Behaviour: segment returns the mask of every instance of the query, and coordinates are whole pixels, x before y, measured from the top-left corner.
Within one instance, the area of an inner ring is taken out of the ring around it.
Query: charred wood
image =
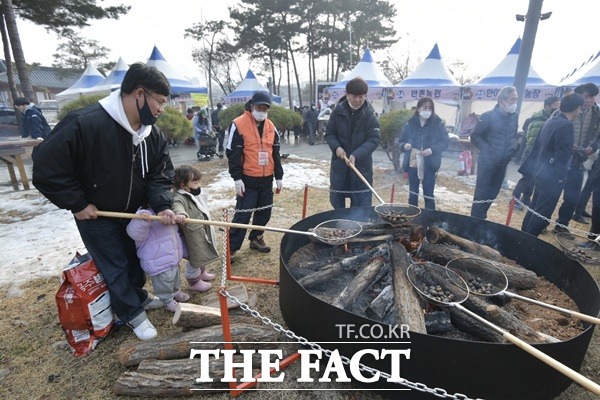
[[[531,289],[537,286],[539,279],[534,272],[523,268],[497,262],[465,252],[447,244],[432,244],[424,241],[420,249],[420,255],[425,259],[443,265],[447,264],[448,262],[457,258],[461,258],[465,257],[476,258],[489,262],[493,262],[495,266],[502,270],[508,279],[509,286],[518,289]]]
[[[453,234],[443,229],[434,227],[427,230],[426,237],[429,242],[433,244],[440,244],[444,243],[454,245],[458,247],[462,250],[471,254],[480,256],[486,258],[496,260],[500,259],[502,256],[498,251],[486,245],[483,245]]]
[[[356,299],[368,289],[379,277],[385,264],[383,259],[381,257],[377,257],[359,271],[355,278],[347,285],[333,303],[334,306],[345,309],[355,303]]]
[[[390,247],[390,253],[392,268],[392,275],[394,291],[394,309],[398,324],[407,324],[412,332],[422,333],[426,333],[424,314],[425,303],[418,294],[408,279],[407,274],[407,270],[411,263],[409,256],[405,248],[399,243],[392,243]]]
[[[449,312],[439,311],[428,312],[424,317],[426,330],[428,334],[436,334],[449,332],[456,328],[452,324]]]
[[[298,283],[306,289],[310,289],[317,286],[327,283],[327,281],[348,271],[352,271],[358,268],[368,262],[373,258],[383,255],[387,252],[388,244],[380,244],[380,245],[367,252],[354,256],[343,258],[323,267],[319,270],[311,274],[298,279]]]
[[[368,317],[374,319],[381,321],[390,311],[394,303],[394,294],[392,285],[387,285],[381,292],[371,303],[367,308],[365,312]]]
[[[486,307],[487,317],[488,320],[498,326],[502,327],[510,333],[529,343],[543,343],[550,342],[551,339],[541,335],[535,330],[525,323],[521,321],[512,314],[497,306],[491,304]]]

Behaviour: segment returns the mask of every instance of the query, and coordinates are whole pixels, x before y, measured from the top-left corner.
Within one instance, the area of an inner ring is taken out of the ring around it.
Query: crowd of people
[[[190,300],[187,291],[206,292],[216,275],[209,271],[211,264],[220,258],[214,228],[210,223],[209,200],[201,187],[202,171],[191,165],[173,166],[169,153],[169,143],[154,124],[168,102],[171,87],[164,75],[156,68],[137,63],[130,67],[120,88],[95,104],[67,114],[49,134],[26,99],[17,98],[14,105],[37,124],[28,123],[29,136],[40,135],[44,139],[34,156],[33,181],[36,188],[54,204],[73,213],[81,238],[107,283],[114,315],[130,327],[140,340],[156,338],[157,332],[145,311],[151,308],[162,308],[175,313],[178,303]],[[544,103],[544,108],[532,117],[525,134],[526,146],[520,171],[524,176],[513,193],[519,204],[529,207],[521,230],[537,236],[545,229],[563,190],[564,198],[554,232],[568,232],[568,221],[582,216],[589,197],[593,196],[591,237],[600,232],[600,162],[587,163],[599,149],[600,112],[594,100],[599,90],[594,84],[585,84],[561,98],[549,97]],[[269,117],[272,102],[271,95],[257,91],[244,106],[244,112],[225,128],[219,123],[220,103],[209,118],[207,109],[189,110],[186,117],[192,121],[198,150],[202,147],[201,136],[214,130],[218,151],[226,155],[236,197],[233,223],[266,226],[270,219],[274,195],[283,189],[284,172],[281,161],[279,132]],[[379,119],[368,98],[368,83],[359,77],[348,81],[345,96],[330,109],[324,138],[331,151],[330,176],[330,203],[334,209],[372,205],[373,155],[381,140]],[[491,203],[498,195],[509,163],[517,148],[517,89],[510,86],[500,89],[495,107],[481,115],[472,131],[471,142],[479,150],[476,185],[470,216],[485,219]],[[443,121],[436,113],[433,99],[425,96],[418,101],[410,120],[396,133],[396,142],[403,156],[402,169],[407,174],[409,187],[408,203],[417,207],[421,185],[425,209],[436,210],[434,189],[443,154],[449,146],[449,136]],[[264,253],[271,251],[261,229],[236,229],[229,230],[229,258],[233,262],[247,235],[250,249]],[[99,217],[98,210],[132,213],[159,218],[129,219]],[[306,111],[310,144],[314,143],[318,112],[313,106]],[[145,290],[146,276],[150,278],[156,296]],[[583,180],[586,163],[590,164],[586,185]],[[184,269],[185,288],[179,270]]]

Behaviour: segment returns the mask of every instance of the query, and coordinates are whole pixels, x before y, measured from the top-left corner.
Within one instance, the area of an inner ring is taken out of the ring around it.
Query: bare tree
[[[22,92],[30,101],[37,102],[37,98],[33,89],[27,68],[24,53],[22,48],[19,34],[14,11],[12,0],[2,0],[2,12],[8,33],[9,40],[11,45],[12,51],[14,58]],[[10,63],[10,58],[7,58],[7,63]]]
[[[63,28],[58,32],[58,36],[65,42],[58,44],[57,51],[54,55],[55,59],[53,66],[59,68],[64,68],[85,69],[91,61],[96,64],[97,61],[107,57],[109,49],[100,45],[98,41],[84,38],[81,34],[70,28]]]

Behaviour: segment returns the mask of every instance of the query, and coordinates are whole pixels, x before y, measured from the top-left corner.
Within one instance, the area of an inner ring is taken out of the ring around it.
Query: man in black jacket
[[[475,126],[471,135],[471,143],[480,150],[477,162],[477,171],[475,191],[471,211],[471,217],[487,219],[487,212],[500,190],[506,174],[507,167],[516,149],[518,122],[518,116],[516,112],[518,96],[516,88],[512,86],[506,86],[499,91],[497,99],[497,105],[491,110],[482,114]]]
[[[125,233],[129,220],[97,217],[97,210],[134,213],[141,205],[148,204],[161,217],[163,223],[175,224],[175,214],[171,211],[173,167],[164,135],[153,124],[168,102],[171,87],[165,76],[156,68],[137,63],[130,66],[119,89],[95,104],[71,113],[61,120],[39,151],[33,167],[33,183],[39,191],[57,206],[72,211],[83,242],[105,280],[110,294],[112,310],[120,320],[129,325],[140,340],[156,338],[157,332],[147,316],[144,308],[155,308],[161,306],[144,288],[146,278],[136,254],[135,242]]]
[[[579,114],[583,101],[583,97],[576,93],[565,95],[561,100],[559,114],[547,120],[542,127],[537,137],[531,154],[527,161],[530,165],[526,166],[534,177],[535,187],[532,202],[532,209],[537,213],[549,219],[553,213],[568,176],[569,166],[571,160],[574,137],[573,121]],[[547,221],[528,211],[522,225],[522,231],[538,236],[547,225]]]
[[[34,139],[46,139],[50,133],[51,129],[40,109],[34,105],[32,105],[28,99],[24,97],[17,97],[14,101],[14,105],[23,115],[23,128],[21,134],[22,138],[30,137]]]
[[[216,108],[211,114],[211,120],[213,131],[217,134],[218,142],[218,152],[223,154],[224,150],[224,143],[225,129],[220,126],[220,122],[219,115],[222,110],[222,104],[218,102]]]
[[[369,189],[357,175],[346,164],[344,158],[348,158],[350,163],[354,164],[372,187],[373,179],[373,165],[372,154],[379,144],[381,139],[379,122],[370,103],[366,101],[368,85],[362,78],[358,77],[349,81],[346,86],[346,99],[339,104],[332,112],[326,128],[325,138],[332,152],[330,172],[330,201],[334,209],[345,208],[345,199],[350,197],[350,207],[367,206],[372,206],[372,194]]]

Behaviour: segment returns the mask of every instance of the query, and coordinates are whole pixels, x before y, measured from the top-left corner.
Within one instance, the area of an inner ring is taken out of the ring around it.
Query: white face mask
[[[517,104],[516,103],[514,104],[506,104],[505,106],[505,110],[507,113],[511,114],[515,112],[517,108]]]
[[[268,114],[268,112],[263,112],[255,110],[252,110],[252,114],[255,120],[259,121],[259,122],[263,121],[267,118]]]
[[[419,116],[424,119],[429,119],[431,117],[432,113],[431,111],[419,111]]]

